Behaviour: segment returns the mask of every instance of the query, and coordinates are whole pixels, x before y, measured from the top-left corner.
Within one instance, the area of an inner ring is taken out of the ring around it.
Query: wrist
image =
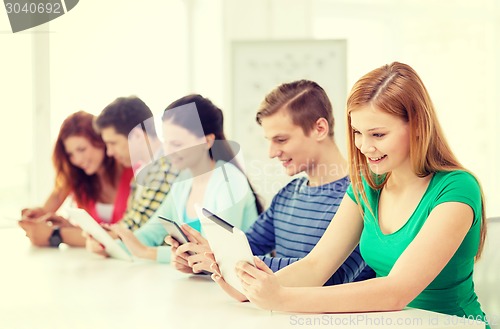
[[[144,258],[152,260],[156,260],[157,256],[157,252],[156,247],[143,246],[143,248],[141,248],[141,251],[139,256],[140,258]]]
[[[64,226],[60,226],[60,231],[62,242],[68,245],[76,247],[85,247],[86,243],[86,238],[82,236],[82,231],[79,227],[62,225]]]
[[[63,242],[59,226],[53,226],[51,235],[49,237],[49,245],[52,247],[59,247],[59,245]]]
[[[282,311],[286,312],[292,309],[293,297],[293,288],[289,287],[280,287],[280,289],[277,295],[278,297],[276,301],[276,305],[273,309],[273,310],[278,311]]]

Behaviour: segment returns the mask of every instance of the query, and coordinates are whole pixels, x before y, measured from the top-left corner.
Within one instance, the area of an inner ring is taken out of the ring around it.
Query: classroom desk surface
[[[250,328],[254,329],[279,328],[331,328],[335,327],[350,328],[484,328],[484,324],[417,309],[406,309],[400,312],[384,312],[349,314],[294,314],[265,311],[257,308],[249,303],[239,303],[231,299],[207,276],[189,276],[178,272],[169,266],[147,261],[127,262],[104,258],[89,253],[81,248],[70,248],[63,245],[59,249],[32,247],[20,228],[2,228],[0,232],[0,247],[2,258],[0,293],[0,329],[29,329],[130,328],[174,328],[178,329],[193,328]]]

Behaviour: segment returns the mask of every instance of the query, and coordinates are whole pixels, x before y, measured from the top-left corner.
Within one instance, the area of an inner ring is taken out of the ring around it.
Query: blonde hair
[[[432,173],[443,171],[466,170],[457,159],[449,147],[437,118],[434,107],[425,86],[416,72],[409,65],[396,62],[376,69],[363,76],[354,84],[347,101],[347,116],[348,154],[350,165],[350,176],[356,200],[360,206],[360,195],[370,212],[374,213],[367,201],[366,192],[362,183],[362,176],[372,189],[382,189],[390,175],[375,175],[368,167],[366,158],[354,144],[354,134],[351,124],[350,113],[360,107],[370,105],[380,110],[401,118],[408,123],[410,131],[410,159],[413,170],[418,177],[424,177]],[[476,256],[476,260],[480,258],[486,235],[486,221],[483,190],[480,186],[482,205],[480,243]]]

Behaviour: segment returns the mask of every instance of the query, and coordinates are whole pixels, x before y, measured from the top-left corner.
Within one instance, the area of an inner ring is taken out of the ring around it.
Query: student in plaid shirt
[[[168,193],[173,182],[177,176],[177,171],[171,165],[166,157],[161,157],[142,170],[146,170],[143,182],[134,181],[128,207],[122,221],[128,228],[134,231],[147,222],[154,213]]]
[[[152,113],[148,106],[139,98],[135,96],[118,98],[107,106],[95,120],[94,125],[106,144],[108,154],[124,165],[134,169],[135,179],[132,183],[132,190],[128,202],[128,206],[122,222],[132,230],[138,229],[147,221],[159,206],[170,190],[172,184],[178,173],[171,165],[167,158],[162,157],[162,144],[157,136]]]

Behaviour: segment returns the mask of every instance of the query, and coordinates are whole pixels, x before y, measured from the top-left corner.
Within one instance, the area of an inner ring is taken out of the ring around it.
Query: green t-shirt
[[[471,227],[457,251],[438,276],[408,305],[412,307],[436,312],[483,320],[484,316],[474,290],[473,276],[474,258],[477,252],[480,239],[482,208],[480,188],[475,178],[469,173],[462,171],[436,172],[431,180],[427,189],[414,212],[405,224],[398,230],[391,234],[385,234],[381,232],[378,219],[373,217],[361,198],[362,206],[364,213],[364,226],[360,241],[360,249],[362,256],[366,262],[376,273],[378,277],[383,277],[388,275],[396,261],[419,232],[431,212],[437,205],[447,202],[460,202],[469,205],[474,213],[474,219]],[[367,183],[363,181],[367,198],[374,214],[378,217],[378,206],[380,190],[371,189]],[[346,193],[356,202],[351,184]]]

